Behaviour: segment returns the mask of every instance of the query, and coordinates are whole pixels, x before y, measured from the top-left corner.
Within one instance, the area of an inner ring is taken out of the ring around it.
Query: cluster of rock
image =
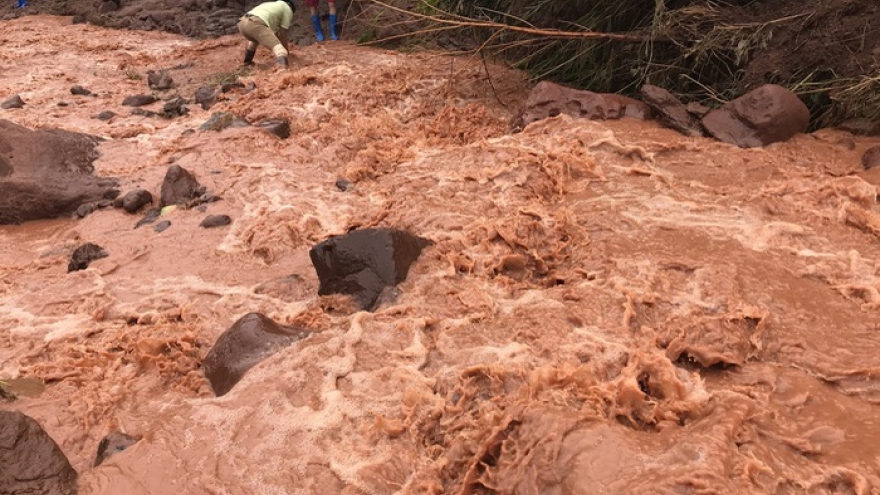
[[[531,92],[521,112],[512,122],[512,130],[519,130],[532,122],[557,115],[564,114],[578,118],[601,119],[617,119],[625,117],[644,119],[655,117],[664,125],[692,137],[709,135],[721,141],[745,148],[758,147],[787,140],[796,134],[806,132],[809,124],[810,116],[808,108],[796,95],[784,87],[769,84],[760,87],[716,109],[710,109],[702,105],[693,103],[686,105],[665,89],[647,84],[641,90],[643,102],[613,94],[602,94],[572,89],[546,81],[538,84]]]

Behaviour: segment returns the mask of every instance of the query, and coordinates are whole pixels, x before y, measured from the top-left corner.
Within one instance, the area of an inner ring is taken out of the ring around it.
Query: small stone
[[[70,88],[70,93],[74,95],[90,95],[92,94],[90,90],[85,88],[79,85],[75,85]]]
[[[160,233],[166,230],[171,227],[171,223],[169,220],[165,220],[158,223],[154,226],[154,231]]]
[[[189,111],[185,105],[188,101],[178,96],[167,101],[163,107],[162,116],[166,118],[174,118],[174,117],[186,115]]]
[[[62,101],[60,101],[55,104],[60,107],[65,107],[69,106],[69,103]]]
[[[703,132],[697,119],[689,113],[685,105],[674,95],[666,89],[656,86],[646,84],[641,88],[642,100],[659,116],[659,120],[666,126],[676,130],[685,135],[694,137],[703,136]]]
[[[144,225],[153,223],[159,218],[161,210],[158,208],[150,208],[142,219],[137,222],[134,228],[136,229]]]
[[[116,198],[121,194],[120,190],[115,188],[111,188],[104,192],[103,197],[105,199],[107,199],[112,200]]]
[[[207,228],[211,228],[225,226],[231,224],[232,220],[228,215],[209,215],[200,223],[200,227]]]
[[[93,465],[96,467],[112,456],[136,444],[140,439],[120,432],[113,432],[104,437],[99,444],[96,457]]]
[[[92,243],[87,243],[80,246],[72,253],[68,266],[68,273],[75,271],[86,269],[92,261],[103,258],[108,257],[108,253],[101,247]]]
[[[712,109],[698,102],[690,102],[686,104],[686,111],[697,118],[700,118],[704,116]]]
[[[215,112],[208,121],[207,121],[200,126],[200,130],[208,130],[219,131],[231,127],[246,127],[251,125],[247,122],[234,114],[227,112]]]
[[[89,204],[83,204],[78,207],[75,213],[76,216],[80,218],[84,218],[96,210],[97,208],[96,204],[93,203]]]
[[[245,85],[239,81],[232,82],[228,82],[221,85],[221,92],[226,93],[232,91],[236,89],[244,89]]]
[[[158,72],[150,70],[147,72],[148,86],[154,90],[165,90],[173,88],[173,80],[167,70],[162,70]]]
[[[122,208],[129,213],[135,213],[144,206],[152,203],[153,197],[149,191],[142,189],[137,189],[128,193],[118,201],[118,207]]]
[[[195,103],[201,106],[203,110],[207,110],[211,108],[216,102],[216,96],[214,88],[210,86],[201,86],[196,92],[194,98]]]
[[[24,107],[25,103],[18,94],[17,94],[0,103],[0,108],[5,109],[19,109]]]
[[[138,107],[148,105],[153,103],[157,101],[156,97],[152,95],[140,94],[142,95],[134,95],[124,98],[122,105],[127,106]]]
[[[104,121],[108,121],[116,115],[113,111],[107,110],[106,110],[99,113],[93,117],[93,118]]]
[[[340,191],[345,192],[349,190],[352,186],[352,183],[348,180],[344,178],[341,177],[336,179],[335,185]]]

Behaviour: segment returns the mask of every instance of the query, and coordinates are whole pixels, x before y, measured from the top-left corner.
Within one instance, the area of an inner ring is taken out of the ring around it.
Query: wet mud
[[[239,78],[254,91],[220,94],[210,111],[190,103],[188,113],[169,119],[133,114],[124,97],[149,92],[146,71],[169,68],[179,95],[186,98],[238,65],[242,44],[234,37],[199,42],[160,33],[117,32],[38,15],[4,23],[0,61],[0,94],[22,94],[28,108],[4,110],[0,116],[29,128],[63,128],[102,137],[95,173],[118,178],[122,192],[145,188],[157,199],[170,164],[186,169],[222,201],[166,209],[155,216],[173,225],[159,234],[121,209],[101,209],[79,220],[63,218],[0,227],[0,379],[40,379],[45,390],[0,403],[0,409],[25,413],[45,428],[78,473],[80,494],[423,493],[445,494],[730,493],[876,494],[880,488],[880,312],[880,217],[877,176],[862,166],[862,155],[880,140],[827,129],[762,148],[746,149],[627,118],[597,122],[560,115],[532,123],[513,135],[508,126],[529,92],[522,75],[481,61],[431,52],[397,53],[338,43],[294,49],[291,71],[274,70],[269,54],[258,55],[256,70]],[[373,227],[400,229],[430,240],[397,288],[374,312],[362,311],[343,294],[323,294],[308,250],[333,236]],[[202,363],[222,333],[249,312],[309,333],[252,365],[224,396],[215,397]],[[216,110],[254,122],[286,118],[291,134],[284,140],[256,126],[199,131]],[[85,242],[102,246],[109,255],[68,274],[70,254]],[[100,444],[112,432],[139,439],[95,465]],[[222,228],[199,228],[208,215],[228,215],[234,222]],[[95,96],[69,94],[74,84],[88,88]],[[117,113],[108,121],[91,118],[103,110]]]

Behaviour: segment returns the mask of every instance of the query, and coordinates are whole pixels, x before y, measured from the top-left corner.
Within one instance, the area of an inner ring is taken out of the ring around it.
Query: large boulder
[[[744,95],[705,115],[702,120],[703,127],[713,136],[719,140],[745,148],[760,147],[787,140],[799,133],[805,132],[809,126],[810,114],[808,108],[796,95],[784,87],[769,84],[760,87]]]
[[[57,444],[35,420],[19,412],[13,411],[0,411],[0,494],[33,495],[73,495],[77,493],[76,480],[77,474]]]
[[[312,247],[309,252],[312,263],[320,280],[319,295],[340,294],[352,295],[362,309],[373,310],[378,297],[386,287],[393,286],[405,280],[410,266],[420,255],[422,250],[433,243],[428,240],[400,230],[379,228],[357,230],[344,235],[333,237]]]
[[[11,224],[70,215],[82,204],[100,201],[109,197],[115,192],[116,180],[94,176],[94,161],[99,155],[96,147],[101,139],[94,136],[55,129],[31,130],[6,120],[0,120],[0,214],[0,224]]]
[[[308,336],[310,332],[305,329],[280,325],[265,315],[258,313],[249,313],[238,320],[220,336],[203,361],[203,367],[205,374],[217,396],[226,395],[249,369],[276,352]]]
[[[518,115],[513,119],[511,128],[520,130],[532,122],[563,114],[576,118],[582,118],[598,120],[608,120],[629,117],[640,119],[650,118],[651,111],[645,104],[634,99],[615,94],[604,94],[570,88],[547,81],[543,81],[534,87]]]
[[[205,188],[201,186],[192,174],[181,166],[175,164],[170,166],[167,171],[161,187],[159,207],[176,204],[186,204],[205,193]]]

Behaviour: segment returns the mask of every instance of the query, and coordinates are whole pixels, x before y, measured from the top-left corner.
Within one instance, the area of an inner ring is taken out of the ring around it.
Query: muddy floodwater
[[[156,194],[170,163],[189,169],[220,201],[164,213],[169,229],[134,228],[140,216],[109,208],[76,220],[65,218],[0,227],[0,377],[29,385],[16,401],[0,401],[0,409],[21,411],[41,423],[78,471],[81,494],[544,494],[879,494],[880,482],[880,173],[861,171],[861,154],[880,140],[825,129],[761,149],[741,149],[706,138],[689,138],[651,122],[578,120],[558,115],[510,135],[507,124],[529,92],[525,76],[482,60],[432,52],[397,53],[343,42],[296,47],[289,72],[276,70],[267,51],[259,52],[257,69],[239,78],[256,89],[228,91],[209,111],[190,103],[188,114],[170,119],[135,114],[120,102],[127,96],[148,93],[146,71],[169,68],[176,87],[156,95],[192,98],[199,86],[224,82],[240,62],[242,43],[236,36],[201,42],[154,32],[120,32],[71,23],[69,18],[36,16],[0,25],[0,96],[20,94],[25,108],[0,111],[0,117],[31,128],[60,128],[102,136],[95,173],[118,178],[123,192],[142,187]],[[396,297],[373,312],[356,311],[340,296],[317,296],[318,281],[307,250],[330,236],[365,227],[399,228],[433,241],[412,266]],[[250,311],[314,332],[252,368],[228,394],[215,398],[200,365],[220,333]],[[292,134],[284,141],[255,126],[206,132],[198,128],[216,111],[230,111],[248,120],[288,118]],[[122,432],[140,441],[94,467],[97,445],[110,432]],[[66,273],[71,251],[89,241],[109,253],[84,270]],[[209,214],[229,214],[231,225],[206,230],[198,225]],[[86,86],[93,95],[71,95],[72,85]],[[117,113],[110,121],[92,118],[106,109]]]

